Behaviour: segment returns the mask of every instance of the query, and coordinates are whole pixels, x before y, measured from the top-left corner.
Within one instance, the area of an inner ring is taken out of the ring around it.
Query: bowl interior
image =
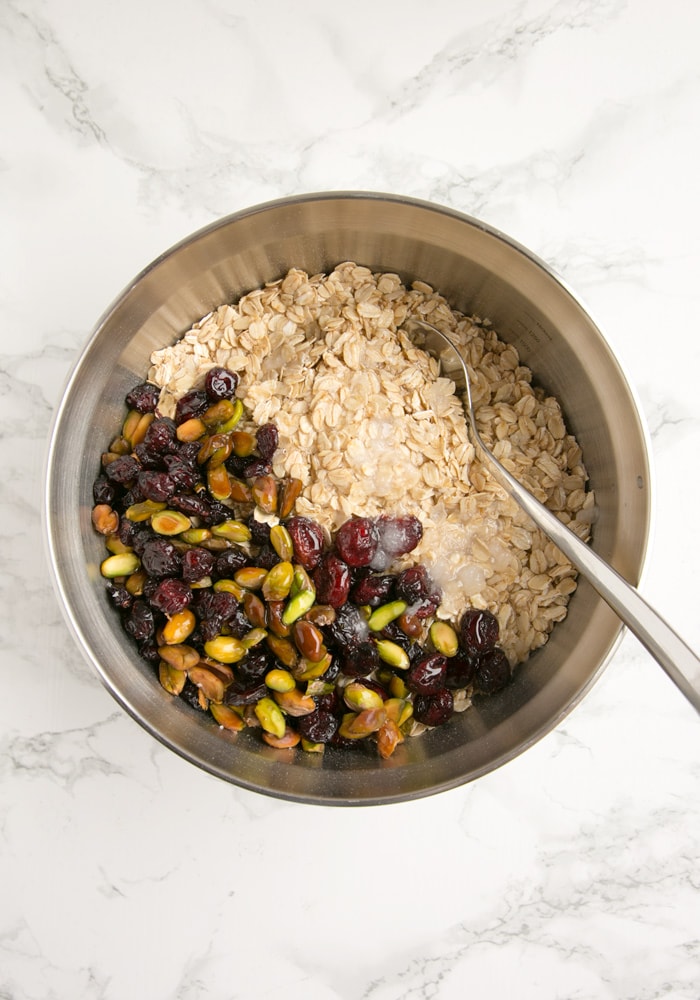
[[[124,635],[106,603],[99,568],[104,548],[91,528],[92,487],[101,451],[123,417],[123,395],[146,374],[152,351],[174,341],[208,311],[298,267],[315,274],[346,260],[428,282],[445,296],[454,308],[490,319],[503,339],[515,345],[539,384],[560,399],[568,425],[581,444],[599,510],[592,546],[632,584],[638,583],[646,552],[650,515],[649,463],[644,429],[631,390],[609,346],[580,303],[541,261],[506,237],[469,217],[429,204],[390,196],[354,193],[305,196],[260,206],[227,218],[193,235],[155,261],[126,289],[104,315],[76,365],[55,418],[47,469],[46,527],[53,572],[66,615],[80,645],[114,696],[137,721],[174,751],[212,773],[240,785],[281,797],[326,804],[363,804],[396,801],[436,792],[472,779],[513,758],[556,725],[580,699],[602,669],[619,636],[620,622],[585,581],[572,598],[568,617],[556,627],[548,643],[519,668],[513,684],[500,694],[479,702],[447,725],[401,745],[387,762],[363,745],[353,752],[328,751],[323,755],[271,750],[250,734],[231,736],[165,693]]]

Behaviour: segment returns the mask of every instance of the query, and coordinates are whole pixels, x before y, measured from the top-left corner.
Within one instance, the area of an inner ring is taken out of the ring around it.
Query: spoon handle
[[[636,589],[632,586],[588,545],[580,539],[518,482],[478,440],[479,447],[499,483],[519,504],[542,531],[549,536],[653,656],[692,705],[700,713],[700,659],[654,609],[648,605]]]

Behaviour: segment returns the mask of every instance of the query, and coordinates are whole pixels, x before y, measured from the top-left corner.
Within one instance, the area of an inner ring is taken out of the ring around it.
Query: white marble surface
[[[47,430],[64,379],[100,313],[135,273],[170,244],[221,215],[270,198],[323,189],[385,190],[427,198],[466,211],[506,231],[549,261],[581,295],[625,364],[648,419],[656,468],[656,532],[643,592],[697,649],[700,644],[698,593],[700,233],[700,8],[687,0],[449,0],[353,3],[202,0],[5,0],[0,6],[0,241],[0,445],[2,668],[0,787],[0,997],[4,1000],[169,1000],[418,1000],[481,997],[697,1000],[700,990],[698,717],[633,637],[627,636],[602,679],[575,712],[527,754],[475,784],[414,803],[354,811],[300,806],[238,790],[201,773],[154,743],[112,700],[75,650],[49,584],[40,539],[40,501]]]

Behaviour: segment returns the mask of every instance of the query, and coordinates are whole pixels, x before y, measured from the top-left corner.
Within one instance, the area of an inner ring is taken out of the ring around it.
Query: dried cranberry
[[[334,620],[326,629],[329,640],[334,647],[346,654],[369,640],[369,631],[366,621],[356,606],[349,602],[337,607]]]
[[[267,543],[261,546],[254,560],[255,564],[260,567],[269,570],[280,561],[279,556],[271,544]]]
[[[161,656],[157,644],[152,637],[138,644],[139,655],[150,664],[158,665],[161,659]]]
[[[441,593],[423,601],[418,604],[411,606],[410,613],[414,618],[421,619],[432,617],[436,612],[440,605],[441,597]]]
[[[242,640],[251,629],[251,624],[246,615],[242,606],[238,606],[232,615],[228,616],[225,622],[227,628],[231,635]]]
[[[418,613],[418,609],[427,602],[437,608],[442,596],[440,588],[435,584],[424,565],[418,564],[401,572],[396,580],[395,591],[397,598],[405,601],[409,606],[412,614]]]
[[[214,575],[218,578],[227,579],[232,577],[237,570],[242,568],[248,564],[248,556],[244,549],[237,546],[233,546],[217,556],[214,567]]]
[[[415,695],[413,699],[413,718],[424,725],[433,727],[442,725],[450,719],[454,710],[454,701],[452,693],[446,687],[433,694],[425,695]]]
[[[193,597],[191,607],[198,619],[206,618],[211,610],[213,597],[216,592],[211,587],[193,588]]]
[[[295,719],[297,731],[306,739],[316,743],[327,743],[332,740],[339,726],[339,719],[330,711],[318,707],[315,711],[305,716]]]
[[[110,600],[114,606],[121,610],[125,610],[131,607],[134,599],[124,585],[110,583],[107,587],[107,593]]]
[[[200,701],[199,688],[188,678],[186,681],[180,696],[189,706],[197,710],[203,711],[204,707]]]
[[[159,537],[155,537],[146,542],[141,558],[143,568],[149,576],[158,579],[179,574],[181,565],[181,556],[176,547],[169,540]]]
[[[427,695],[434,694],[445,686],[445,680],[447,668],[447,659],[444,655],[433,653],[418,659],[409,669],[406,676],[406,683],[408,687],[414,694]]]
[[[200,547],[196,547],[186,551],[182,557],[181,572],[183,580],[189,583],[193,583],[209,576],[213,572],[216,559],[215,555],[208,550]]]
[[[432,651],[427,649],[421,642],[415,641],[411,641],[407,651],[409,655],[409,660],[411,665]]]
[[[143,441],[134,447],[133,454],[138,460],[143,470],[162,470],[163,466],[163,456],[150,447]]]
[[[251,533],[251,542],[255,545],[264,545],[269,543],[271,526],[267,522],[259,521],[252,512],[247,519],[246,524]]]
[[[179,443],[176,437],[176,425],[171,419],[162,417],[155,419],[148,428],[144,437],[143,443],[149,450],[156,454],[163,455],[177,451]]]
[[[250,459],[249,457],[244,458],[233,453],[226,459],[225,464],[228,471],[235,477],[239,479],[243,479],[246,478],[244,474],[246,465]]]
[[[321,604],[327,604],[337,609],[344,605],[348,598],[351,582],[350,570],[345,562],[334,554],[330,553],[323,557],[313,573],[313,580],[316,590],[317,601]]]
[[[499,639],[499,626],[498,621],[493,614],[486,610],[472,608],[465,611],[460,622],[460,636],[463,643],[468,649],[481,653],[486,652],[494,648]]]
[[[149,577],[144,581],[142,589],[142,595],[145,600],[149,602],[160,581],[158,579]]]
[[[231,509],[221,502],[213,499],[210,503],[210,507],[206,525],[216,525],[231,518],[232,514]]]
[[[199,441],[180,443],[176,453],[177,457],[186,465],[195,471],[198,465],[197,460],[201,446]]]
[[[197,622],[194,629],[190,634],[187,640],[187,644],[201,651],[205,640],[203,639],[199,623]]]
[[[175,578],[166,578],[160,582],[150,598],[151,606],[169,617],[179,613],[187,608],[192,599],[192,591],[185,581]]]
[[[212,606],[214,613],[220,616],[224,622],[229,622],[235,617],[239,609],[239,604],[234,595],[224,591],[215,591],[212,596]]]
[[[177,402],[175,413],[175,422],[179,425],[188,420],[199,417],[209,407],[210,402],[206,393],[201,390],[191,390],[183,395]]]
[[[221,633],[224,624],[234,624],[230,632],[240,638],[250,629],[250,624],[239,607],[238,602],[234,596],[224,591],[219,592],[210,590],[200,589],[194,591],[193,607],[200,619],[200,627],[203,641],[208,641]]]
[[[114,502],[116,495],[115,485],[104,475],[100,475],[95,480],[92,487],[93,499],[95,504],[106,504],[110,505]]]
[[[392,563],[395,559],[412,551],[416,548],[423,536],[423,528],[419,519],[412,515],[403,516],[382,516],[377,519],[376,524],[378,535],[378,548],[372,563],[373,568],[380,570],[384,569]]]
[[[118,534],[122,543],[132,548],[139,557],[142,557],[146,544],[154,537],[149,527],[143,525],[143,524],[131,522],[127,518],[123,518],[120,523]]]
[[[139,486],[137,481],[135,481],[130,489],[123,493],[117,505],[124,511],[125,511],[131,506],[142,502],[145,498]]]
[[[349,676],[367,676],[382,665],[375,643],[370,641],[362,642],[343,653],[341,665],[343,673]]]
[[[164,461],[168,474],[174,485],[175,492],[193,491],[199,479],[199,475],[191,465],[183,460],[179,453],[177,454],[169,454],[164,457]]]
[[[222,617],[212,614],[200,620],[200,631],[203,642],[207,642],[217,637],[221,632],[223,625]]]
[[[117,530],[117,534],[121,542],[126,546],[133,547],[133,537],[140,531],[146,531],[141,524],[132,521],[124,517],[120,519],[119,526]]]
[[[480,693],[487,694],[492,694],[502,689],[510,681],[511,674],[509,662],[503,650],[499,648],[495,648],[481,655],[478,659],[474,681],[476,690]]]
[[[160,396],[160,389],[155,385],[148,382],[144,382],[134,387],[125,397],[125,402],[129,408],[143,414],[151,412],[155,412]]]
[[[342,560],[351,567],[369,566],[377,550],[379,536],[375,523],[372,519],[363,517],[355,517],[345,522],[338,530],[335,537],[335,547]]]
[[[234,596],[224,591],[212,593],[212,600],[206,611],[206,621],[202,621],[203,632],[207,631],[207,639],[212,638],[210,631],[213,626],[217,625],[216,635],[225,625],[232,636],[242,638],[250,629],[250,623],[243,610]]]
[[[256,432],[256,440],[258,452],[263,459],[271,460],[278,446],[279,440],[279,433],[275,424],[271,423],[267,423],[259,427]]]
[[[218,366],[209,370],[205,378],[205,390],[210,400],[215,401],[223,399],[232,399],[238,386],[239,378],[238,374],[223,367]]]
[[[253,480],[264,475],[269,475],[272,471],[271,463],[267,460],[261,457],[252,457],[242,461],[240,474],[244,479]]]
[[[164,472],[152,471],[139,472],[138,481],[138,485],[145,498],[157,502],[163,502],[168,500],[172,496],[175,491],[175,484],[170,476]]]
[[[396,577],[388,574],[370,574],[359,579],[352,588],[350,595],[352,602],[359,605],[367,605],[371,607],[377,607],[388,601],[394,586]]]
[[[194,516],[201,518],[207,524],[211,513],[211,503],[205,495],[201,494],[182,494],[171,497],[169,504],[171,508],[191,517]]]
[[[270,652],[265,647],[253,647],[242,660],[237,663],[235,667],[237,676],[244,686],[259,682],[272,667],[272,660]]]
[[[214,600],[217,592],[209,588],[199,588],[194,590],[193,595],[192,608],[200,618],[207,618],[213,611],[214,607]]]
[[[111,462],[107,466],[105,471],[109,480],[120,485],[126,485],[134,481],[137,477],[142,468],[139,463],[132,455],[126,455],[118,458]]]
[[[446,682],[446,686],[453,689],[459,689],[468,687],[473,682],[478,660],[478,656],[463,649],[459,649],[455,656],[449,658],[447,663]]]
[[[152,637],[155,631],[155,624],[153,612],[146,602],[140,599],[136,599],[133,603],[129,611],[126,612],[123,618],[123,626],[126,633],[137,642],[142,642]]]
[[[346,712],[346,706],[340,689],[336,686],[329,691],[315,697],[316,704],[319,710],[331,712],[333,714],[340,717]]]
[[[296,561],[306,569],[310,571],[315,569],[318,565],[324,548],[324,532],[318,523],[306,517],[300,516],[293,516],[286,519],[284,523],[292,539]]]

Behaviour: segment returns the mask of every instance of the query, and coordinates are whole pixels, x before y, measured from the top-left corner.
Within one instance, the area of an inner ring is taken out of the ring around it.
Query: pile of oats
[[[595,508],[579,446],[566,429],[558,401],[532,386],[532,373],[486,321],[456,313],[430,286],[417,280],[407,289],[396,274],[377,273],[347,261],[328,274],[313,275],[294,268],[282,279],[245,295],[236,305],[225,304],[200,321],[175,344],[153,353],[149,379],[161,387],[160,412],[172,416],[178,396],[201,384],[207,369],[220,364],[240,374],[238,393],[255,425],[275,421],[281,440],[274,464],[275,475],[299,477],[305,486],[295,509],[332,531],[350,516],[413,512],[424,524],[424,540],[406,560],[424,562],[445,593],[439,615],[456,621],[467,605],[490,610],[499,618],[502,647],[514,665],[545,642],[554,623],[563,619],[576,584],[576,570],[493,480],[469,441],[462,405],[450,380],[440,377],[437,362],[415,346],[397,329],[412,314],[442,328],[461,348],[471,368],[474,406],[480,433],[504,466],[586,540]]]

